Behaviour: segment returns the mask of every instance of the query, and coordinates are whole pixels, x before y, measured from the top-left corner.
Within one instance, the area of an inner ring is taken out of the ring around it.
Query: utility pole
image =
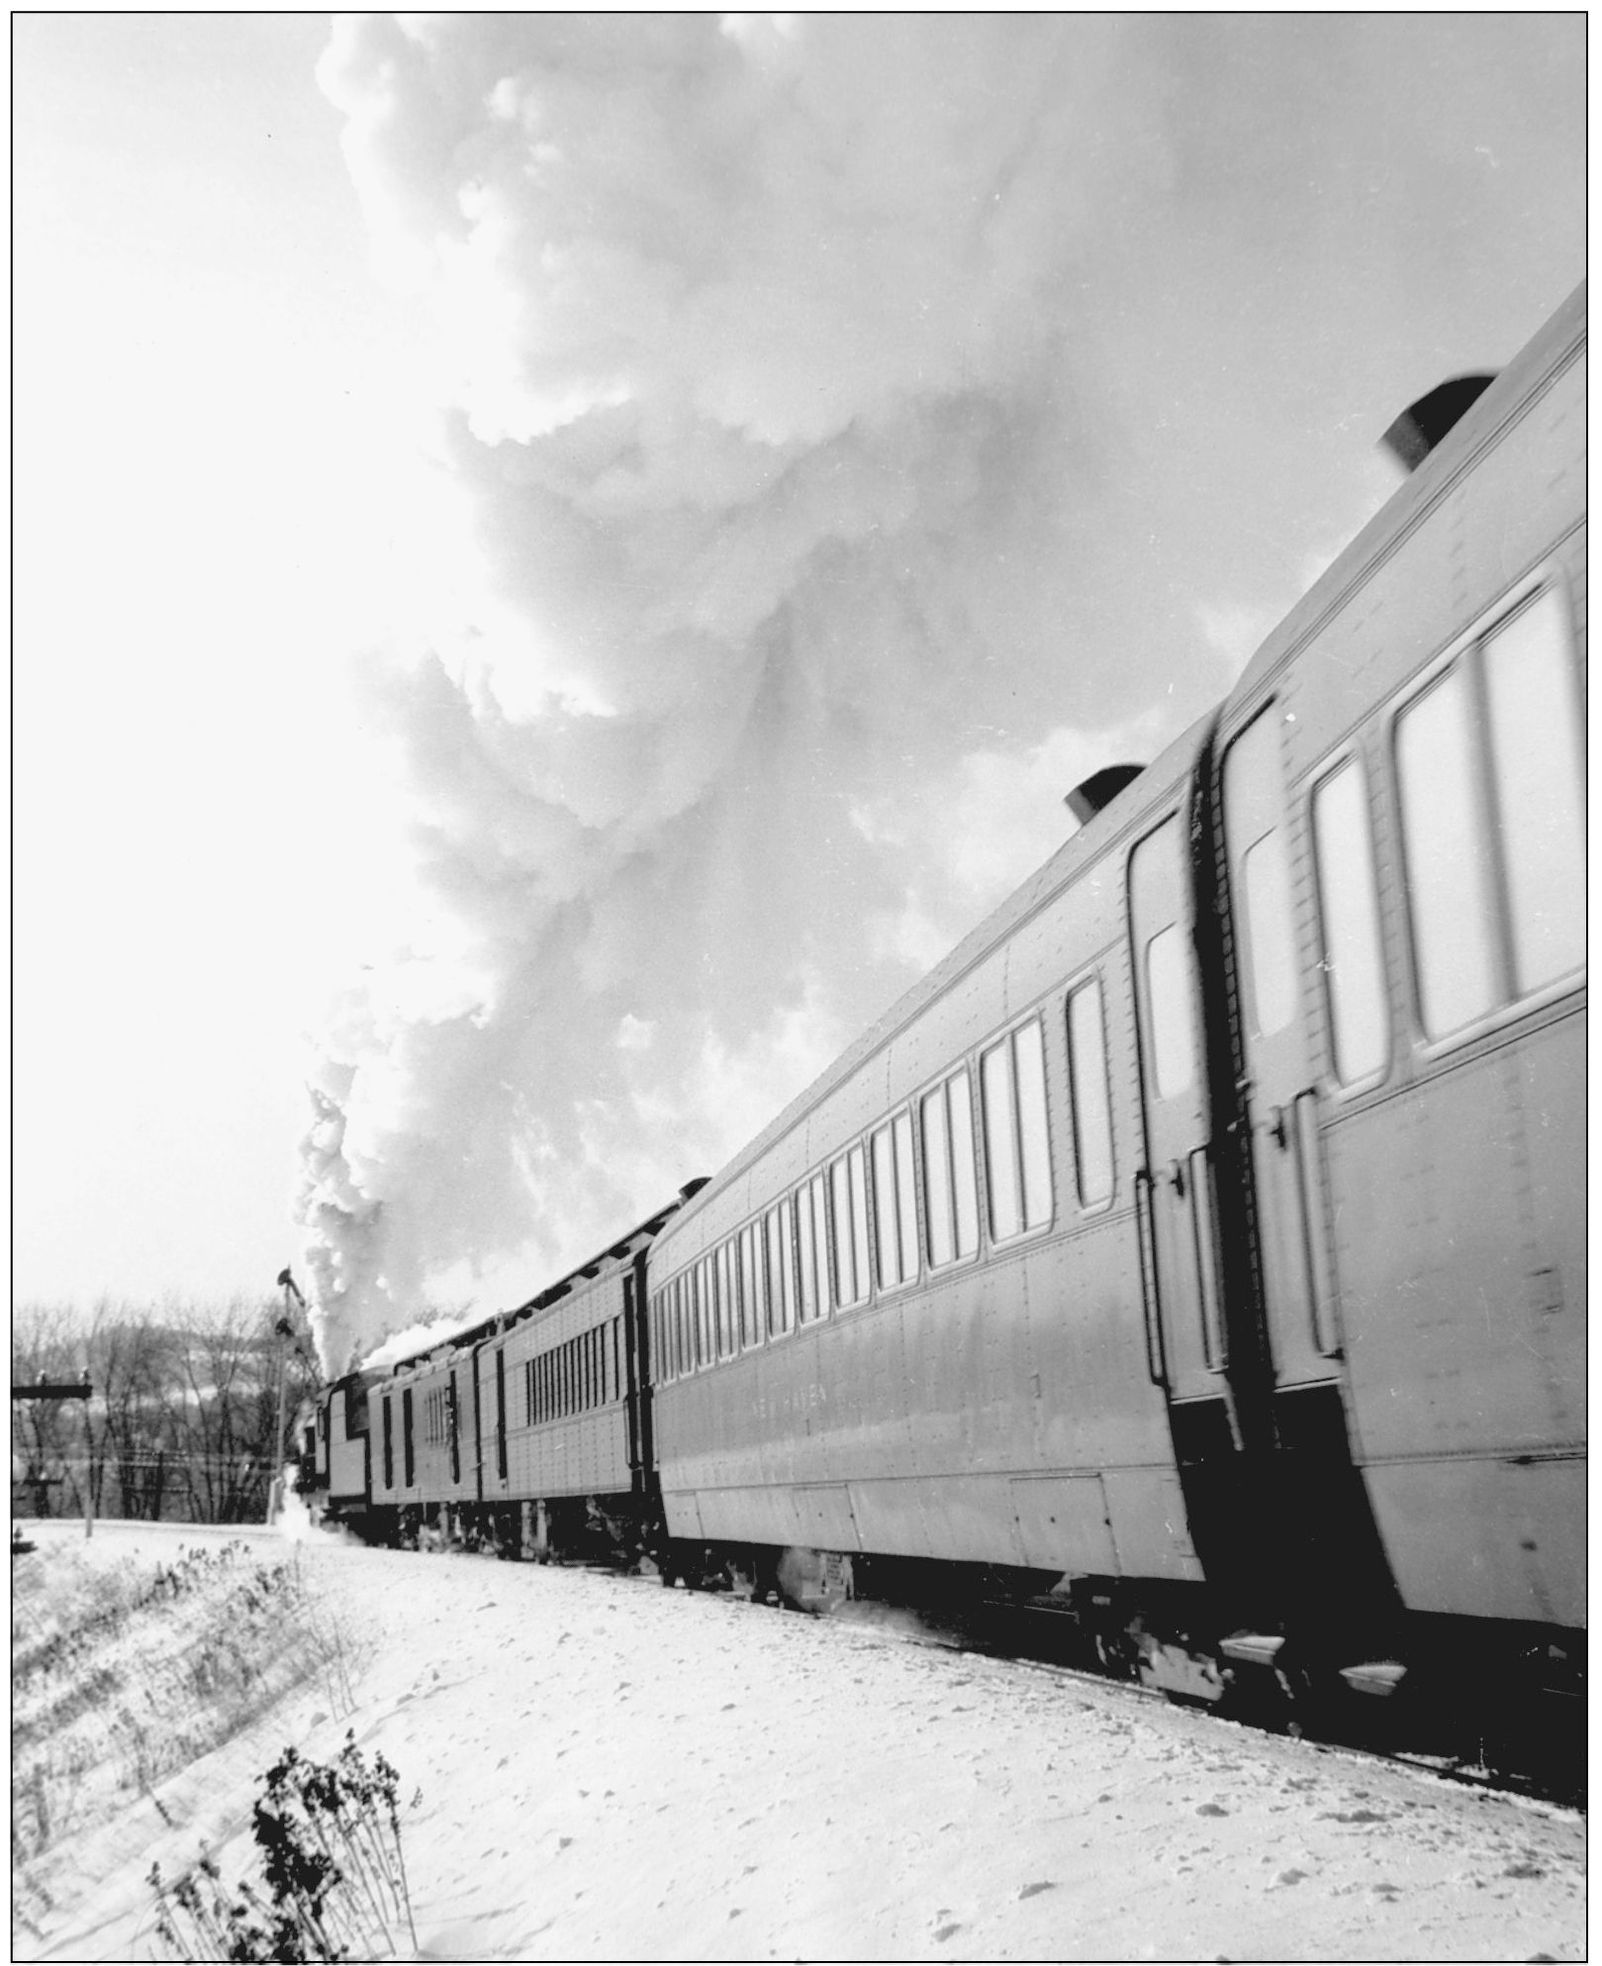
[[[92,1390],[87,1367],[79,1381],[49,1381],[42,1372],[33,1384],[11,1385],[11,1401],[44,1401],[57,1402],[74,1399],[82,1399],[87,1406]],[[86,1476],[84,1484],[86,1540],[93,1536],[93,1496],[92,1487]],[[19,1532],[13,1530],[14,1543]]]

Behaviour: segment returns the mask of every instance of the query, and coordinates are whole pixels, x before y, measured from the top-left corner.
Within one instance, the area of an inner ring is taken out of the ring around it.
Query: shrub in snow
[[[350,1734],[337,1760],[321,1765],[288,1748],[264,1779],[264,1790],[254,1807],[252,1833],[260,1858],[260,1883],[242,1879],[232,1890],[225,1888],[219,1868],[209,1853],[169,1885],[156,1864],[148,1875],[157,1899],[157,1932],[174,1957],[191,1961],[336,1961],[352,1958],[354,1950],[394,1954],[403,1920],[414,1953],[417,1946],[402,1848],[397,1772],[381,1753],[368,1764]]]

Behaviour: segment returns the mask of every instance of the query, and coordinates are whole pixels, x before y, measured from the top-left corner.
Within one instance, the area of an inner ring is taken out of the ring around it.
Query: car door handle
[[[1161,1330],[1160,1290],[1157,1269],[1156,1232],[1153,1217],[1153,1181],[1149,1172],[1143,1168],[1135,1171],[1134,1194],[1144,1327],[1149,1376],[1154,1384],[1166,1387],[1167,1381]]]

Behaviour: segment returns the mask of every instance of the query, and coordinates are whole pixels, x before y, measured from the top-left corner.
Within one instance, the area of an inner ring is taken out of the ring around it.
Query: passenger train
[[[1580,288],[1501,375],[1433,391],[1391,433],[1411,475],[1256,654],[1227,698],[1149,766],[1100,772],[1074,796],[1084,824],[1058,853],[735,1159],[533,1299],[382,1373],[354,1373],[322,1396],[310,1449],[320,1506],[387,1541],[458,1537],[513,1554],[622,1550],[692,1584],[724,1580],[809,1606],[916,1579],[1062,1608],[1110,1659],[1172,1693],[1212,1701],[1245,1684],[1338,1701],[1424,1683],[1580,1692],[1585,1613],[1584,1116],[1585,288]]]

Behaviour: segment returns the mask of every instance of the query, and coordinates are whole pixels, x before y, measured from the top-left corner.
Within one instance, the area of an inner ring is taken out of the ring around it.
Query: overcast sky
[[[1583,275],[1584,19],[1528,15],[1347,18],[406,17],[21,16],[15,23],[15,1291],[20,1298],[254,1292],[294,1260],[365,1340],[439,1295],[512,1302],[714,1166],[1067,833],[1066,788],[1112,755],[1149,755],[1218,695],[1261,635],[1395,482],[1373,442],[1404,403],[1450,373],[1505,361]]]

